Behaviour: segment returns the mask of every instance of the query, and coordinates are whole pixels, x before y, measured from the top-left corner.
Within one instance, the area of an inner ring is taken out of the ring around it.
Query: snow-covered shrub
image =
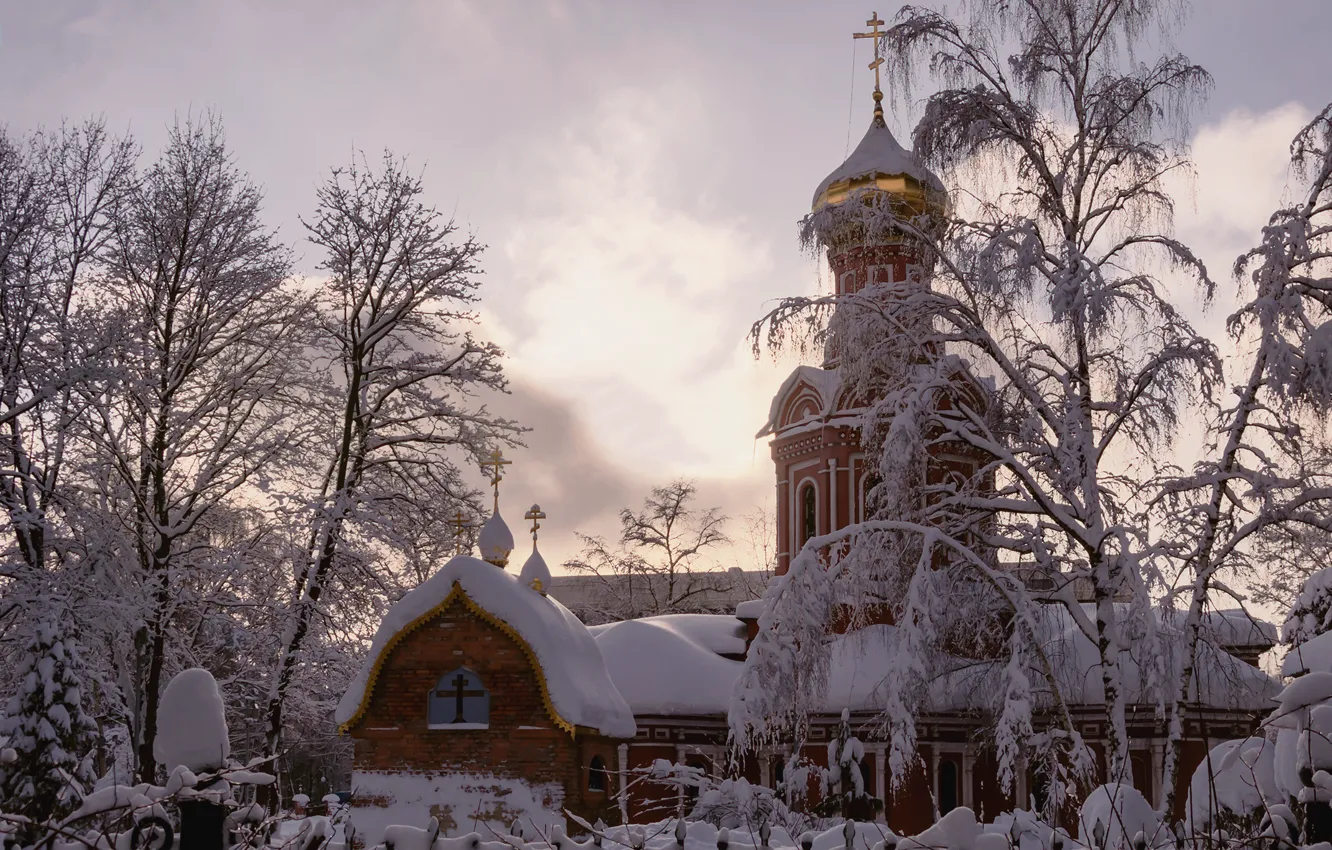
[[[849,710],[843,709],[836,737],[829,741],[827,749],[828,767],[821,771],[820,780],[821,799],[817,811],[826,816],[838,815],[859,820],[873,820],[881,806],[880,801],[865,792],[863,768],[864,745],[851,731]]]
[[[1160,847],[1172,843],[1174,838],[1162,824],[1160,817],[1139,791],[1127,783],[1111,783],[1096,787],[1083,803],[1079,813],[1079,837],[1099,850],[1132,850],[1140,834],[1149,847]]]
[[[8,738],[5,758],[0,760],[0,798],[7,813],[25,816],[35,825],[75,809],[94,778],[88,756],[94,745],[95,725],[82,709],[82,665],[77,644],[63,627],[64,618],[54,609],[44,617],[30,624],[17,677],[17,691],[9,700],[0,723],[0,737]]]
[[[1282,641],[1288,645],[1295,646],[1329,630],[1332,626],[1332,566],[1314,572],[1307,577],[1289,611],[1282,627]]]
[[[1249,834],[1261,820],[1266,806],[1285,802],[1286,798],[1278,786],[1275,769],[1277,745],[1263,738],[1253,738],[1225,741],[1213,748],[1196,769],[1191,780],[1185,816],[1185,833],[1194,833],[1221,827],[1233,832]]]
[[[743,827],[756,830],[761,823],[772,822],[776,808],[785,808],[772,789],[750,783],[743,778],[723,780],[701,790],[694,806],[687,818],[693,821],[705,821],[719,828],[737,829]]]

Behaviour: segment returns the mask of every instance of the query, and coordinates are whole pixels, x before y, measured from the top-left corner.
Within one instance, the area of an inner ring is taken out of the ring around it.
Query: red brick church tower
[[[862,448],[860,421],[867,407],[852,395],[839,372],[836,352],[830,347],[821,366],[798,366],[784,382],[772,402],[768,421],[758,436],[772,436],[771,451],[776,469],[777,574],[785,574],[792,558],[808,538],[834,531],[865,518],[866,492],[875,475],[875,467]],[[929,285],[930,271],[917,244],[898,229],[866,225],[874,210],[890,205],[904,218],[943,212],[948,202],[943,183],[895,140],[884,119],[882,93],[875,82],[873,120],[865,136],[849,158],[818,184],[806,227],[808,238],[820,254],[826,254],[838,300],[855,294],[871,283]]]

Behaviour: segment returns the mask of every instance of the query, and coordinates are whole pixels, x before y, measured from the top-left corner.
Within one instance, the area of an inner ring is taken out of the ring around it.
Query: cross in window
[[[450,683],[454,686],[455,706],[455,717],[453,723],[464,723],[464,698],[474,696],[485,696],[485,690],[465,690],[469,680],[463,673],[459,673]]]

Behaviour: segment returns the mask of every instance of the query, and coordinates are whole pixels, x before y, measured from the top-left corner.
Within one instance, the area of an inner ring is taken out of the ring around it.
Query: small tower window
[[[433,729],[487,728],[489,719],[489,694],[478,675],[467,668],[458,668],[441,676],[436,686],[428,695],[428,726]]]
[[[600,755],[594,755],[589,763],[587,787],[589,791],[604,793],[608,790],[608,780],[605,762]]]
[[[817,533],[817,497],[816,488],[812,483],[808,483],[800,490],[800,529],[799,540],[801,547]]]

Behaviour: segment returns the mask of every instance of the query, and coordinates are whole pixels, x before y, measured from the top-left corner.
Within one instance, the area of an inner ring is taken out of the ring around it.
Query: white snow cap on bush
[[[216,681],[210,672],[202,668],[190,668],[176,675],[162,692],[158,732],[154,744],[154,757],[169,769],[182,765],[194,771],[205,771],[220,768],[230,755],[229,736],[224,706]]]
[[[1203,829],[1213,822],[1215,814],[1228,813],[1240,816],[1249,816],[1266,804],[1273,805],[1284,802],[1285,796],[1278,788],[1275,765],[1278,745],[1263,738],[1252,738],[1224,741],[1212,749],[1193,774],[1186,812],[1186,830]]]
[[[1110,783],[1095,788],[1084,802],[1079,813],[1079,835],[1085,840],[1093,836],[1098,822],[1105,831],[1103,847],[1107,850],[1129,849],[1138,832],[1142,833],[1150,848],[1173,842],[1173,836],[1164,828],[1158,815],[1140,792],[1127,783]]]

